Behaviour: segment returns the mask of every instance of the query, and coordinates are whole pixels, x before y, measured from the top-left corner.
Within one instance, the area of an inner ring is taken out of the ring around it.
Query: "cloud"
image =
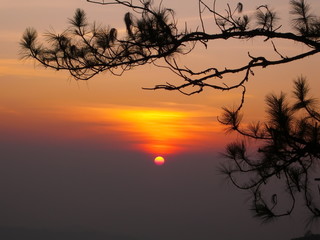
[[[57,75],[53,75],[54,71],[49,71],[39,67],[39,68],[35,69],[35,65],[36,66],[33,62],[34,61],[22,61],[18,59],[0,59],[0,77],[9,76],[22,77],[26,78],[27,77],[29,78],[44,77],[48,78],[57,77]]]
[[[97,132],[106,131],[113,131],[122,136],[130,142],[133,148],[137,148],[144,151],[162,154],[180,151],[202,149],[206,147],[204,143],[215,138],[215,134],[221,132],[221,126],[216,120],[216,115],[213,111],[208,113],[208,109],[194,105],[183,106],[178,108],[176,104],[170,104],[166,103],[167,107],[138,107],[119,105],[107,105],[103,107],[80,107],[72,109],[72,121],[86,122],[91,129]]]

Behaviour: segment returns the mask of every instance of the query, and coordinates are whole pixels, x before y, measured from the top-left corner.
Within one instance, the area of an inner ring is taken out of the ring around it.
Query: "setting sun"
[[[317,163],[320,159],[320,105],[317,100],[320,96],[320,0],[89,0],[21,1],[0,0],[0,191],[0,240],[53,239],[181,240],[282,239],[287,240],[320,239],[320,190],[320,167]]]
[[[154,159],[154,163],[157,165],[163,165],[165,163],[165,159],[163,157],[159,156]]]

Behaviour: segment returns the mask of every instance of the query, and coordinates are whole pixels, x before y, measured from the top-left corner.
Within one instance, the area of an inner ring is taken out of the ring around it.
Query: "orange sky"
[[[123,27],[122,18],[117,17],[125,9],[120,9],[118,13],[83,1],[71,1],[60,3],[50,1],[46,2],[37,0],[28,1],[27,5],[6,0],[2,5],[1,22],[7,23],[0,31],[0,85],[0,114],[2,121],[1,130],[11,132],[12,136],[34,138],[40,137],[57,141],[63,141],[81,138],[88,138],[103,145],[111,142],[118,148],[138,150],[157,155],[185,151],[204,151],[211,148],[222,148],[227,141],[223,134],[223,127],[216,120],[222,106],[237,105],[240,91],[225,93],[208,90],[198,95],[187,97],[176,92],[154,91],[143,91],[141,87],[150,87],[157,83],[177,81],[172,72],[150,66],[145,66],[127,73],[119,78],[105,74],[86,82],[78,82],[72,79],[66,74],[36,67],[32,61],[19,61],[18,42],[25,28],[32,26],[42,31],[53,28],[57,31],[65,26],[67,18],[71,17],[75,8],[82,7],[86,9],[89,19],[95,19],[109,23],[113,26]],[[318,79],[320,69],[316,66],[320,57],[316,56],[292,64],[255,71],[256,75],[248,85],[245,109],[248,121],[262,119],[264,110],[263,103],[265,95],[270,92],[289,91],[293,79],[301,74],[306,75],[314,89],[319,89],[320,85]],[[254,54],[270,54],[271,46],[261,48],[261,42],[248,40],[241,42],[220,42],[218,46],[212,45],[206,50],[200,44],[195,52],[184,58],[178,57],[181,62],[197,70],[205,65],[222,67],[226,65],[237,66],[247,60],[247,52]],[[184,10],[178,9],[177,14],[183,21],[188,19],[190,28],[196,23],[197,13],[193,11],[193,1],[189,0]],[[304,50],[300,45],[285,45],[280,42],[278,47],[287,53]],[[279,5],[279,1],[267,1],[271,3],[277,3],[277,10],[282,11],[287,10],[287,4]],[[175,8],[179,2],[171,1],[169,6]],[[249,9],[254,6],[251,1],[245,1]],[[15,15],[8,14],[13,8],[16,13]],[[59,12],[58,18],[52,9]],[[41,16],[42,22],[37,21]]]
[[[188,96],[175,92],[142,90],[142,87],[151,87],[159,83],[180,81],[172,72],[149,65],[134,69],[119,77],[104,73],[86,82],[73,80],[67,73],[44,69],[33,62],[19,59],[19,41],[25,29],[32,26],[42,33],[53,28],[57,33],[63,30],[76,8],[84,8],[90,20],[95,20],[124,30],[123,18],[126,8],[105,7],[87,3],[86,0],[33,0],[23,1],[1,0],[0,15],[0,208],[0,235],[7,230],[25,237],[24,233],[38,231],[52,237],[64,233],[79,233],[79,237],[65,237],[72,240],[82,238],[88,229],[90,238],[103,231],[109,234],[98,239],[204,240],[221,239],[225,240],[244,239],[251,240],[292,239],[305,234],[305,216],[298,211],[297,215],[269,224],[263,224],[252,217],[248,195],[231,187],[217,171],[222,159],[221,153],[228,142],[237,139],[236,135],[225,135],[224,128],[217,120],[223,106],[238,106],[241,90],[221,92],[208,89],[200,94]],[[246,122],[264,120],[264,99],[267,93],[291,92],[293,79],[301,75],[308,77],[314,96],[320,98],[320,55],[285,65],[255,70],[255,76],[248,82],[244,109]],[[243,41],[220,41],[205,48],[201,44],[189,55],[176,57],[179,62],[197,71],[204,67],[237,67],[248,61],[248,54],[275,56],[271,43],[265,46],[263,39]],[[163,0],[164,5],[176,9],[176,16],[182,29],[187,24],[193,31],[199,25],[197,0]],[[248,13],[260,3],[272,5],[279,12],[284,29],[289,28],[288,11],[288,0],[243,0],[244,8]],[[300,44],[276,42],[278,48],[284,55],[305,50]],[[234,7],[240,0],[217,0],[218,7],[223,10],[227,1]],[[161,168],[153,163],[154,158],[160,155],[167,160]],[[320,13],[320,1],[310,0],[316,13]],[[205,20],[207,24],[214,22],[207,13]],[[228,83],[234,80],[235,76],[223,80]],[[315,231],[320,232],[317,225]]]

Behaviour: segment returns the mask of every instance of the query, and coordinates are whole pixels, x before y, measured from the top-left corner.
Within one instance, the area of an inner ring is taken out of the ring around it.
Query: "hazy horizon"
[[[185,96],[178,92],[142,90],[142,87],[151,87],[158,83],[177,81],[176,76],[169,71],[149,65],[134,69],[117,78],[106,72],[87,82],[74,80],[67,73],[54,71],[40,67],[32,61],[20,60],[19,42],[25,29],[31,27],[37,29],[40,35],[49,29],[59,32],[65,27],[77,8],[82,8],[87,12],[89,20],[124,29],[123,18],[126,9],[113,6],[101,6],[89,3],[84,0],[54,1],[33,0],[21,1],[3,0],[0,10],[0,183],[0,237],[5,240],[34,239],[56,240],[101,239],[124,240],[233,240],[237,239],[256,240],[287,240],[303,236],[307,230],[304,226],[308,216],[299,208],[293,215],[268,224],[263,224],[253,216],[247,194],[235,188],[216,170],[223,160],[222,153],[227,143],[239,137],[225,134],[224,127],[217,120],[223,106],[238,106],[242,91],[219,92],[211,90],[192,96]],[[255,70],[255,76],[248,82],[244,110],[246,122],[265,120],[265,96],[269,93],[291,92],[293,79],[302,75],[308,78],[314,96],[319,98],[320,56],[315,55],[306,59],[281,66]],[[218,46],[210,46],[206,49],[199,45],[189,57],[178,59],[197,69],[203,64],[216,64],[222,68],[231,58],[235,67],[248,60],[248,52],[270,54],[270,49],[263,48],[260,41],[223,42]],[[162,4],[175,9],[180,26],[184,26],[184,21],[188,21],[188,27],[194,29],[199,25],[197,0],[185,0],[182,8],[179,0],[166,0]],[[245,11],[251,11],[257,4],[268,3],[280,12],[286,28],[291,25],[288,19],[289,1],[261,0],[255,2],[244,0]],[[288,45],[279,41],[279,50],[289,54],[304,50],[297,44]],[[164,156],[165,164],[158,166],[153,163],[155,156]],[[320,9],[320,3],[310,1],[315,11]],[[219,7],[223,8],[226,2],[219,0]],[[319,228],[313,226],[312,231],[319,234]],[[239,1],[229,0],[234,6]]]

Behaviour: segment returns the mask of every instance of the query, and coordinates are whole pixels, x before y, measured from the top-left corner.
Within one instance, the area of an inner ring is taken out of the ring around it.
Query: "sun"
[[[164,164],[165,163],[165,159],[161,156],[157,156],[154,160],[154,162],[156,165],[160,165],[159,166]]]

